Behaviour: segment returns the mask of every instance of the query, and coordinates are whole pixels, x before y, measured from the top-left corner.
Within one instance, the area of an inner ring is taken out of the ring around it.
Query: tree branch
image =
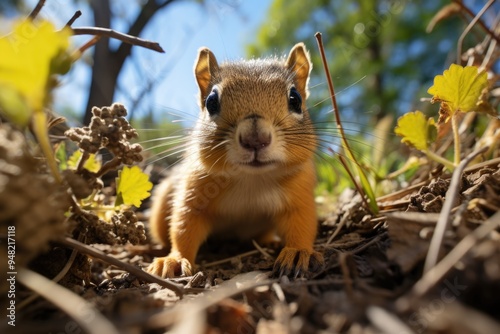
[[[121,44],[124,45],[136,45],[162,53],[165,52],[159,44],[159,43],[142,39],[137,37],[126,34],[121,33],[111,29],[106,28],[92,27],[81,27],[77,28],[72,28],[74,35],[92,35],[104,37],[114,38],[120,40],[127,44]]]
[[[30,14],[29,14],[28,18],[32,20],[36,18],[36,17],[39,13],[45,4],[46,0],[39,0],[37,4]]]
[[[176,0],[168,0],[158,5],[155,0],[148,0],[146,4],[142,8],[139,14],[128,30],[127,34],[133,36],[139,36],[142,31],[147,24],[159,9],[161,9],[170,4]],[[117,62],[124,62],[127,57],[131,51],[131,44],[122,43],[118,48],[115,53],[116,58]]]
[[[71,26],[75,21],[77,19],[82,15],[82,12],[79,10],[78,9],[75,13],[66,24],[67,27],[71,27]]]

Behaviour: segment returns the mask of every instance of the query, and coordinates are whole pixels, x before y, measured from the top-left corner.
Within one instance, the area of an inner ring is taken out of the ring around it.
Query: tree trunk
[[[83,124],[88,125],[92,116],[91,111],[93,106],[101,107],[111,105],[116,87],[118,77],[127,58],[130,54],[132,45],[122,42],[116,50],[109,50],[109,38],[102,38],[95,46],[91,85],[87,105],[83,119]],[[138,36],[157,11],[175,0],[166,0],[162,2],[155,0],[148,0],[142,7],[140,12],[135,20],[130,27],[127,34],[134,36]],[[110,28],[111,16],[110,0],[90,0],[90,4],[94,13],[95,26],[99,27]]]
[[[92,106],[109,106],[113,101],[113,97],[119,70],[116,65],[113,57],[109,49],[109,38],[101,38],[94,48],[91,84],[88,101],[83,120],[83,125],[88,125],[92,116],[91,112]],[[95,26],[99,27],[110,28],[111,16],[111,12],[109,0],[91,0],[90,4],[93,10],[94,16]]]

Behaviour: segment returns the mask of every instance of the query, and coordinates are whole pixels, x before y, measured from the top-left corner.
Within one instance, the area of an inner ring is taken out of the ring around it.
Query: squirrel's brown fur
[[[219,64],[211,51],[206,48],[200,49],[194,70],[199,89],[200,116],[193,132],[183,161],[173,177],[163,181],[156,191],[151,214],[150,229],[154,240],[172,248],[167,257],[156,258],[147,270],[162,277],[192,274],[196,255],[199,247],[209,234],[220,232],[231,233],[240,238],[268,238],[275,233],[280,236],[284,246],[275,263],[275,272],[288,275],[304,274],[323,265],[323,256],[312,249],[317,231],[317,222],[313,191],[315,184],[315,173],[313,158],[317,140],[305,103],[309,74],[312,66],[304,45],[300,42],[291,51],[286,61],[275,59],[259,59]]]

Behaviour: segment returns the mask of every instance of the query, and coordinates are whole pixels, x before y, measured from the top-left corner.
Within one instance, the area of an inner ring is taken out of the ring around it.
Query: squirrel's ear
[[[290,53],[286,62],[286,67],[290,70],[295,73],[294,80],[297,86],[296,88],[307,97],[308,93],[307,86],[310,72],[312,68],[312,64],[308,53],[305,47],[304,43],[298,43],[291,49]]]
[[[213,53],[206,47],[201,47],[198,52],[198,56],[194,68],[194,72],[200,91],[200,97],[202,101],[207,97],[211,90],[214,79],[218,76],[219,68],[217,61]]]

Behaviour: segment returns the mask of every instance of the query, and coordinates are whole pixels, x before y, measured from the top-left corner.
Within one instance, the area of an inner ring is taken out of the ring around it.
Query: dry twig
[[[432,238],[430,244],[424,267],[424,271],[425,273],[434,267],[438,260],[439,254],[444,236],[449,224],[451,212],[454,206],[461,187],[460,188],[462,174],[465,168],[475,157],[484,152],[487,151],[488,147],[485,147],[470,154],[458,165],[453,174],[443,207],[442,209]]]
[[[66,24],[65,26],[70,27],[71,27],[71,26],[76,20],[77,19],[82,15],[82,12],[79,10],[78,9],[75,13]]]
[[[457,64],[461,64],[462,49],[463,41],[465,37],[473,27],[475,24],[479,22],[481,17],[486,11],[496,0],[489,0],[478,13],[464,30],[458,40],[457,47]],[[459,0],[459,2],[463,9],[465,7]],[[488,29],[486,29],[487,32],[491,34],[491,31]],[[492,35],[495,39],[499,38],[493,34]]]
[[[403,322],[394,314],[380,307],[376,306],[370,306],[367,310],[367,315],[371,322],[384,333],[391,334],[398,334],[403,333],[410,334],[415,332]]]
[[[28,18],[32,20],[36,18],[41,10],[45,4],[46,0],[39,0],[37,4],[30,14],[29,14]]]
[[[134,266],[107,255],[101,251],[70,238],[59,239],[59,243],[71,248],[76,249],[82,253],[99,259],[109,264],[119,267],[145,281],[158,284],[173,291],[179,298],[183,297],[184,290],[182,286],[160,278],[150,274]]]
[[[118,32],[114,30],[106,28],[94,27],[79,27],[77,28],[72,28],[73,34],[76,35],[92,35],[111,38],[117,39],[123,42],[130,44],[139,46],[156,51],[161,53],[165,52],[159,44],[159,43],[143,39],[133,36]]]
[[[479,19],[477,22],[485,32],[498,42],[500,42],[500,37],[490,30],[483,21]],[[474,13],[466,6],[465,5],[462,0],[453,0],[453,2],[460,6],[464,11],[468,13],[471,17],[475,17]],[[459,52],[458,55],[460,54]]]
[[[173,325],[177,325],[171,329],[170,333],[185,333],[186,328],[190,322],[194,323],[204,315],[201,313],[211,306],[215,305],[225,299],[233,297],[242,293],[256,288],[260,286],[270,285],[277,280],[260,279],[264,275],[260,272],[250,272],[242,274],[224,282],[216,289],[209,291],[205,294],[193,300],[188,300],[179,303],[174,307],[151,317],[147,324],[148,328],[159,328]],[[191,324],[194,326],[199,324]]]

